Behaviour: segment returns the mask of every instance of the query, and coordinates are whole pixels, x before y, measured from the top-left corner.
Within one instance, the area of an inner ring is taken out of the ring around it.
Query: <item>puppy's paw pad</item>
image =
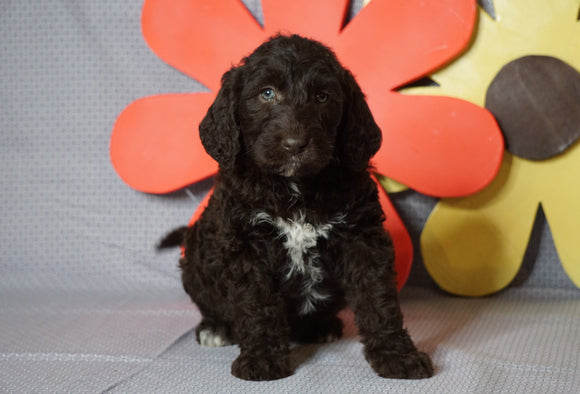
[[[368,354],[367,358],[371,366],[379,376],[387,378],[408,379],[417,379],[428,378],[433,375],[433,367],[430,359],[428,355],[422,352],[415,351],[404,355],[391,352],[385,352],[372,354]]]
[[[199,341],[201,346],[208,347],[220,347],[227,346],[232,344],[229,339],[224,337],[218,333],[216,333],[210,329],[207,328],[200,331],[198,335],[199,335]]]
[[[336,341],[340,339],[341,337],[342,336],[335,333],[330,333],[321,339],[321,343],[331,343]]]
[[[343,325],[341,320],[335,319],[336,320],[328,324],[327,328],[320,333],[317,342],[322,343],[329,343],[334,342],[338,340],[342,337]]]

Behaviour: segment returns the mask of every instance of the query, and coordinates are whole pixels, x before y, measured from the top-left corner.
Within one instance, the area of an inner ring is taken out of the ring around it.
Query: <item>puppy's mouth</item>
[[[280,166],[279,175],[288,178],[294,177],[299,171],[303,165],[303,161],[300,154],[294,155],[289,158],[289,160]]]
[[[310,176],[318,174],[321,170],[329,164],[331,156],[322,154],[322,151],[315,154],[312,152],[307,151],[289,156],[285,161],[279,164],[277,174],[287,178],[298,178],[306,176]]]
[[[299,149],[289,149],[282,144],[266,140],[265,143],[257,143],[251,151],[251,155],[255,165],[265,174],[276,175],[287,178],[302,178],[316,175],[332,161],[334,145],[330,143],[319,144],[314,140]]]

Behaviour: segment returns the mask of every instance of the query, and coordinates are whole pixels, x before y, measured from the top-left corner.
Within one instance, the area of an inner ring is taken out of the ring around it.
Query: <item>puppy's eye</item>
[[[317,93],[315,97],[317,102],[322,103],[326,103],[328,100],[328,95],[324,93]]]
[[[263,100],[268,101],[272,101],[276,96],[274,89],[270,88],[266,88],[264,89],[263,89],[260,95]]]

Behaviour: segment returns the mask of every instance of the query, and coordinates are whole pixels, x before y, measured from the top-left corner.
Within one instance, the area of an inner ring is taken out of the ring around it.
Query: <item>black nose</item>
[[[311,139],[307,138],[288,137],[282,140],[282,145],[285,150],[292,154],[297,154],[303,152],[308,145]]]

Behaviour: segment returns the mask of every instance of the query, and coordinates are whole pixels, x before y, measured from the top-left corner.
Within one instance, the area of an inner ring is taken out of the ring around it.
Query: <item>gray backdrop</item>
[[[201,91],[203,86],[165,64],[150,51],[141,36],[140,17],[142,1],[2,0],[0,4],[0,180],[1,184],[0,277],[0,392],[96,392],[107,389],[122,392],[242,391],[303,390],[346,392],[352,389],[384,392],[386,381],[375,377],[362,358],[350,316],[345,314],[348,338],[324,349],[301,347],[294,355],[300,368],[293,377],[274,384],[252,385],[229,377],[229,364],[237,354],[235,347],[210,351],[197,347],[189,331],[199,319],[199,314],[182,292],[177,268],[178,250],[158,254],[153,247],[164,233],[187,222],[201,198],[211,186],[211,179],[166,196],[150,195],[134,191],[119,179],[109,161],[109,138],[117,115],[133,100],[152,94]],[[567,390],[578,386],[578,361],[569,348],[571,337],[577,349],[579,317],[578,292],[561,268],[544,216],[540,211],[523,268],[511,289],[492,299],[464,300],[440,293],[423,268],[418,249],[409,283],[402,296],[410,330],[433,355],[440,371],[437,377],[413,386],[405,382],[388,383],[391,390],[452,390],[451,380],[464,382],[455,388],[461,391],[478,384],[518,390],[530,381],[522,362],[499,355],[508,346],[516,351],[523,346],[518,340],[496,343],[493,334],[483,343],[464,339],[485,337],[495,327],[485,327],[489,308],[506,315],[531,308],[526,300],[536,298],[548,303],[550,313],[561,313],[557,332],[549,332],[563,342],[545,344],[546,355],[555,347],[564,352],[554,359],[540,359],[529,372],[548,374],[532,384],[561,382]],[[410,191],[392,197],[417,246],[420,230],[436,200]],[[539,330],[515,336],[531,343],[544,337]],[[488,357],[477,356],[478,345],[485,350],[492,341],[499,351]],[[456,343],[452,333],[473,325],[477,327]],[[259,0],[246,1],[248,7],[261,21]],[[503,338],[511,330],[500,322]],[[361,5],[359,0],[352,5],[353,16]],[[447,305],[435,314],[436,305]]]

